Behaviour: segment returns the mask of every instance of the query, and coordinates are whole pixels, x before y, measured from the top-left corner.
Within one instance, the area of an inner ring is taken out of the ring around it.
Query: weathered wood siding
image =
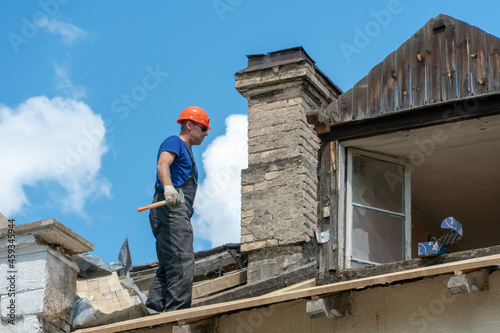
[[[368,118],[430,104],[457,99],[473,95],[479,95],[500,91],[500,39],[466,23],[442,14],[428,22],[407,41],[375,67],[351,89],[341,95],[338,101],[338,114],[330,115],[331,122],[335,123]]]

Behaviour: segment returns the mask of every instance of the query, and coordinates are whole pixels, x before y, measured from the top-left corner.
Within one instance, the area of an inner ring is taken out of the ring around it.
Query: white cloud
[[[246,115],[230,115],[226,120],[226,134],[214,139],[201,156],[206,176],[197,193],[195,204],[196,215],[193,219],[193,226],[198,237],[210,241],[213,247],[231,242],[240,242],[241,187],[241,170],[248,166],[247,130],[248,122]]]
[[[36,25],[43,30],[55,34],[61,35],[64,44],[70,45],[77,40],[83,39],[87,37],[88,33],[74,25],[70,23],[61,21],[59,18],[49,19],[45,17],[39,20]]]
[[[44,96],[30,98],[14,109],[0,104],[0,155],[2,159],[0,166],[0,211],[8,216],[19,212],[22,206],[30,203],[23,186],[40,186],[46,182],[55,182],[65,189],[65,193],[54,192],[54,186],[46,186],[47,196],[61,204],[65,209],[81,212],[87,198],[102,195],[110,196],[110,182],[98,175],[101,165],[101,158],[107,149],[104,141],[105,129],[101,116],[96,114],[83,102],[58,97],[50,99]]]
[[[83,98],[87,96],[87,89],[83,86],[78,86],[74,85],[71,79],[70,69],[71,69],[70,63],[67,60],[63,65],[59,65],[54,63],[55,74],[56,74],[55,80],[56,86],[56,90],[62,93],[66,96],[76,100]]]

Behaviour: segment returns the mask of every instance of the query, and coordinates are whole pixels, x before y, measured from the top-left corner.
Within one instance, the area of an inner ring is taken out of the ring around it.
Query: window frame
[[[340,168],[339,177],[339,184],[341,187],[339,191],[339,202],[344,203],[339,206],[344,208],[339,210],[339,228],[344,230],[340,230],[339,235],[345,234],[344,239],[339,240],[339,245],[345,249],[343,253],[339,253],[339,266],[347,269],[352,267],[352,230],[353,222],[352,179],[353,155],[357,155],[403,166],[404,173],[403,180],[403,189],[404,193],[403,198],[404,225],[403,240],[403,260],[407,260],[411,259],[411,173],[409,163],[404,159],[383,154],[344,146],[340,144],[339,162],[345,167]]]

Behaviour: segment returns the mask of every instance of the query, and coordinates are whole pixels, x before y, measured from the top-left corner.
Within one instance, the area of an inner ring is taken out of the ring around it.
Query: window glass
[[[352,203],[387,210],[393,212],[403,213],[404,206],[403,203],[403,166],[375,159],[357,155],[353,155],[352,199]]]
[[[403,246],[404,242],[404,218],[359,207],[353,207],[352,244],[352,260],[358,260],[363,262],[376,263],[385,263],[403,260],[404,256]]]

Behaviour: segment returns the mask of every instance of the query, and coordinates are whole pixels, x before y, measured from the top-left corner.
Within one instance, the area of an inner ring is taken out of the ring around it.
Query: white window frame
[[[339,235],[343,235],[342,228],[345,232],[345,239],[339,238],[339,245],[345,243],[345,253],[339,253],[339,267],[351,268],[352,246],[352,227],[353,223],[352,218],[353,213],[352,192],[352,167],[353,155],[358,155],[400,165],[403,166],[404,173],[403,180],[404,199],[403,202],[403,213],[399,216],[404,218],[404,232],[403,247],[404,251],[403,256],[403,260],[407,260],[411,259],[411,174],[409,164],[406,160],[389,156],[383,154],[365,151],[353,148],[347,148],[347,159],[345,155],[345,147],[339,144],[339,154],[340,160],[345,164],[339,164],[346,167],[341,167],[339,171],[339,203],[345,202],[345,217],[343,209],[339,209]],[[391,212],[385,211],[385,213],[396,215]],[[383,212],[385,210],[373,209],[379,211]],[[345,189],[345,201],[344,200],[344,187]],[[340,262],[340,256],[344,257]],[[341,208],[344,205],[340,204]]]

